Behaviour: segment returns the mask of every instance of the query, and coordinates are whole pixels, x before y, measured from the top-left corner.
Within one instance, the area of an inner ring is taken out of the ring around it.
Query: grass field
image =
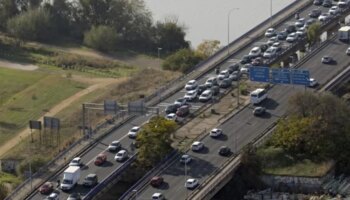
[[[68,97],[85,88],[86,85],[63,77],[59,75],[50,74],[46,74],[39,71],[31,72],[0,68],[0,86],[1,84],[0,93],[1,97],[0,118],[0,146],[20,130],[27,126],[29,120],[35,120],[45,113],[50,110],[50,108]]]
[[[333,161],[321,161],[323,162],[308,160],[310,159],[304,159],[298,160],[285,153],[281,148],[267,147],[258,149],[258,155],[263,165],[263,172],[267,174],[292,176],[315,177],[324,176],[333,166]]]

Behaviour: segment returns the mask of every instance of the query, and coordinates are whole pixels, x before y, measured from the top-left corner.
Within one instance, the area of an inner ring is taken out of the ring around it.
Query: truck
[[[340,41],[348,42],[350,38],[350,26],[344,26],[340,28],[338,32],[338,37]]]
[[[64,171],[63,175],[63,179],[60,185],[61,190],[66,191],[71,190],[78,182],[80,178],[80,167],[78,166],[70,166]]]

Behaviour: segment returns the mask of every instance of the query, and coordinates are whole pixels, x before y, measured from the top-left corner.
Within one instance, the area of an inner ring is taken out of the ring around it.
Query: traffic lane
[[[310,77],[320,77],[315,79],[317,80],[317,81],[322,84],[326,83],[330,77],[332,77],[338,74],[341,69],[348,64],[350,60],[349,56],[346,55],[345,52],[348,47],[348,45],[337,40],[333,41],[332,40],[332,45],[327,48],[323,49],[308,65],[304,65],[306,69],[309,69],[310,73]],[[329,64],[323,64],[321,61],[322,57],[326,55],[331,56],[336,62],[337,63]],[[326,73],[330,75],[332,75],[328,77],[323,77],[321,74]]]

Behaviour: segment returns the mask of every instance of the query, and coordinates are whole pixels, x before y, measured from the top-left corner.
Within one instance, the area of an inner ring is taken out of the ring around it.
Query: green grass
[[[13,175],[8,173],[0,172],[0,183],[8,183],[18,185],[20,182],[21,184],[21,180],[17,177]]]
[[[36,73],[20,70],[16,70],[4,68],[0,68],[0,86],[1,84],[0,91],[0,105],[9,100],[12,96],[12,95],[17,93],[23,90],[28,87],[34,83],[38,82],[38,81],[46,76],[45,74],[40,73]]]
[[[59,75],[46,74],[35,71],[30,72],[0,68],[0,83],[1,87],[0,92],[5,94],[0,109],[0,145],[4,143],[20,130],[28,126],[28,120],[35,120],[41,116],[58,103],[86,87],[86,85],[65,78]]]
[[[287,154],[280,148],[268,147],[260,148],[257,153],[259,158],[262,162],[263,166],[263,172],[267,174],[278,175],[296,176],[313,177],[317,177],[325,175],[333,166],[333,162],[329,161],[324,161],[320,162],[314,161],[307,159],[296,159],[291,156]]]

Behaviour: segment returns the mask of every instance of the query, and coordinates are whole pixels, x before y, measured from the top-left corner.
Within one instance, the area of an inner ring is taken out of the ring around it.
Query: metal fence
[[[86,194],[86,196],[82,199],[87,200],[91,200],[96,195],[104,189],[109,185],[111,181],[119,176],[120,176],[124,169],[125,169],[130,166],[130,165],[136,158],[137,154],[135,154],[131,157],[124,163],[118,168],[117,168],[107,177],[103,180],[96,186]]]

